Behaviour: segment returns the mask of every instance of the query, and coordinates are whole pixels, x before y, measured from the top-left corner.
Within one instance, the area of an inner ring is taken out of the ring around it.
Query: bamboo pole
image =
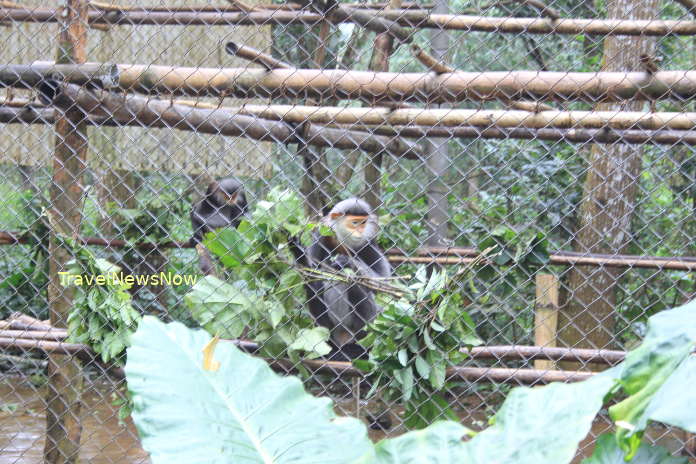
[[[564,265],[568,266],[579,265],[591,265],[599,267],[640,268],[663,269],[689,271],[696,271],[696,262],[691,261],[669,260],[656,260],[636,258],[619,259],[605,258],[597,258],[589,256],[578,257],[560,256],[550,255],[548,264],[555,265]],[[476,258],[456,257],[431,257],[425,256],[421,257],[405,256],[388,256],[389,262],[400,263],[423,264],[429,264],[466,265],[476,261]]]
[[[225,45],[225,49],[228,54],[242,58],[254,63],[260,64],[267,69],[281,69],[279,68],[289,69],[294,68],[292,65],[276,59],[269,55],[251,47],[237,44],[234,42],[229,42]]]
[[[37,330],[0,330],[0,338],[23,340],[37,340],[60,341],[67,339],[67,330],[53,328],[52,330],[39,331]]]
[[[360,127],[352,126],[351,129],[366,131],[373,134],[394,137],[401,137],[421,139],[425,137],[447,137],[467,139],[514,139],[559,141],[571,143],[632,144],[673,145],[677,144],[692,145],[696,144],[696,131],[680,131],[658,130],[653,131],[639,130],[581,129],[544,129],[504,128],[490,127],[486,128],[466,126],[462,127],[394,126],[380,126]]]
[[[456,127],[461,126],[540,129],[551,128],[602,129],[606,128],[656,130],[662,129],[679,130],[696,130],[696,112],[648,112],[626,111],[570,111],[550,110],[535,112],[515,110],[459,109],[429,109],[423,108],[401,109],[370,107],[324,107],[293,105],[272,105],[245,105],[239,108],[240,113],[273,120],[280,120],[291,123],[312,122],[322,124],[352,124],[402,126]]]
[[[430,14],[426,10],[399,10],[370,12],[374,18],[392,21],[403,27],[430,28],[451,30],[521,34],[557,34],[605,36],[651,36],[696,35],[696,22],[684,20],[634,20],[562,18],[557,20],[535,17],[524,18],[442,14]],[[315,24],[326,18],[317,12],[272,9],[269,5],[265,11],[243,12],[230,9],[217,11],[202,10],[193,8],[167,11],[134,9],[126,11],[90,11],[88,17],[89,23],[120,25],[163,25],[180,26],[203,25],[266,25]],[[48,8],[0,8],[0,20],[46,23],[59,21],[60,10]],[[354,14],[344,14],[334,21],[341,22],[358,22],[362,20]],[[355,7],[345,8],[356,11],[361,8]]]
[[[116,65],[105,63],[87,63],[78,65],[46,61],[20,65],[0,64],[0,87],[34,88],[44,83],[47,79],[64,80],[79,85],[95,84],[99,87],[109,88],[117,84],[119,72]]]
[[[476,347],[469,349],[462,349],[462,351],[468,354],[474,359],[488,359],[501,360],[505,359],[527,361],[536,360],[559,361],[566,360],[571,361],[601,363],[601,364],[616,365],[624,360],[626,353],[622,351],[610,350],[578,349],[534,346],[498,346]]]
[[[540,273],[536,275],[536,298],[535,311],[534,334],[535,346],[556,348],[556,343],[558,324],[559,294],[559,280],[552,274],[546,274]],[[552,370],[556,368],[554,361],[536,360],[534,364],[535,369],[546,370]]]
[[[201,96],[270,97],[366,99],[370,100],[381,99],[432,103],[455,102],[467,100],[558,100],[563,101],[578,100],[594,102],[601,101],[688,99],[696,96],[696,71],[624,72],[547,72],[525,71],[486,72],[420,73],[403,73],[333,70],[297,69],[217,68],[200,68],[128,64],[119,64],[118,69],[118,85],[121,89],[150,94],[162,93],[167,94]],[[43,64],[37,65],[0,65],[0,86],[30,87],[52,77],[51,66]],[[92,63],[85,66],[68,66],[62,69],[67,81],[73,82],[72,76],[77,74],[76,82],[84,81],[85,74],[100,64]]]
[[[297,143],[301,141],[294,129],[284,123],[264,120],[223,110],[204,109],[174,104],[169,101],[132,96],[124,96],[107,92],[95,92],[72,85],[60,85],[56,83],[48,83],[41,87],[42,98],[62,108],[78,108],[85,113],[100,118],[114,119],[118,121],[135,120],[144,127],[166,127],[218,135],[241,136],[257,140],[288,144]],[[309,126],[304,142],[312,145],[342,149],[360,149],[368,152],[384,151],[395,156],[419,157],[419,149],[417,144],[396,139],[377,136],[362,132]]]
[[[592,376],[591,372],[561,371],[544,371],[529,369],[519,369],[476,367],[465,367],[455,366],[447,369],[447,376],[477,382],[484,381],[532,385],[541,383],[560,382],[572,382],[584,380]],[[5,338],[0,338],[0,348],[17,348],[28,350],[60,355],[73,355],[78,356],[84,360],[96,360],[96,355],[86,345],[44,340],[28,340]],[[363,372],[353,367],[350,362],[346,362],[302,359],[300,363],[314,373],[323,373],[336,376],[355,377],[365,376]],[[266,359],[272,368],[285,372],[291,372],[296,369],[297,363],[293,361],[282,359]],[[226,340],[228,342],[237,344],[236,341]]]
[[[157,93],[200,96],[273,97],[334,97],[348,99],[385,99],[433,103],[454,102],[470,100],[520,99],[600,101],[686,99],[696,97],[696,71],[663,71],[652,74],[645,72],[545,72],[523,71],[487,72],[458,72],[436,75],[432,73],[401,73],[333,70],[283,69],[272,70],[237,68],[192,68],[146,65],[119,65],[119,86],[123,89],[152,94]]]
[[[624,360],[626,353],[622,351],[562,348],[534,346],[524,346],[520,345],[510,346],[503,345],[501,346],[484,346],[469,348],[462,348],[461,351],[474,359],[499,360],[518,360],[526,362],[534,360],[550,360],[555,361],[566,360],[601,363],[614,366]],[[51,327],[47,330],[36,331],[18,330],[0,330],[0,338],[12,339],[33,340],[64,341],[67,337],[67,331]],[[258,352],[259,347],[257,343],[244,340],[230,340],[243,350],[252,353]],[[3,323],[11,321],[0,321],[0,328]]]
[[[696,257],[666,257],[619,255],[589,254],[559,251],[549,254],[549,264],[570,266],[579,265],[601,266],[627,268],[642,268],[670,270],[696,271]],[[415,256],[409,256],[403,251],[396,249],[390,249],[386,251],[388,259],[393,262],[456,264],[467,264],[477,259],[478,250],[471,248],[454,247],[450,248],[440,247],[426,247],[415,252]],[[76,240],[84,245],[101,246],[113,248],[133,247],[144,250],[175,248],[183,249],[194,247],[189,241],[183,242],[168,242],[157,244],[147,242],[135,243],[129,243],[123,240],[92,237],[83,237],[77,236]],[[0,245],[11,245],[27,243],[31,243],[33,239],[14,232],[0,231]]]
[[[570,143],[631,144],[675,145],[677,144],[696,145],[696,131],[640,130],[571,129],[534,129],[514,128],[510,129],[470,127],[384,126],[360,127],[354,126],[345,129],[390,137],[400,137],[420,139],[431,136],[443,137],[495,139],[515,139],[561,141]],[[11,124],[53,124],[55,115],[54,108],[33,107],[16,107],[0,106],[0,123]],[[116,120],[109,118],[90,117],[87,124],[122,127],[127,126],[142,127],[142,123],[131,118],[127,120]],[[218,106],[201,103],[194,105],[182,101],[178,104],[210,109],[214,109]],[[189,130],[196,130],[193,126]],[[413,158],[409,155],[405,158]]]
[[[83,197],[82,178],[85,170],[88,144],[87,129],[82,113],[73,109],[57,113],[54,127],[55,137],[52,177],[50,186],[49,235],[49,277],[48,290],[49,312],[51,325],[58,328],[66,328],[68,317],[72,304],[74,290],[62,286],[58,273],[65,270],[67,264],[73,257],[70,249],[62,243],[61,237],[70,237],[78,235],[82,218]],[[83,365],[78,358],[49,355],[47,372],[48,384],[46,399],[46,437],[43,454],[44,462],[51,464],[71,464],[77,462],[80,450],[83,377]],[[70,64],[85,63],[87,46],[87,2],[83,0],[66,0],[61,21],[56,64]]]
[[[502,129],[510,128],[537,129],[601,129],[632,130],[641,129],[638,133],[661,130],[688,131],[696,129],[696,113],[690,112],[581,111],[561,111],[557,110],[534,112],[515,110],[451,109],[399,109],[371,107],[325,107],[298,105],[257,105],[252,104],[239,107],[216,107],[212,105],[201,105],[200,108],[225,110],[234,113],[297,124],[308,122],[319,124],[360,124],[376,126],[383,125],[392,127],[360,127],[359,130],[372,131],[378,130],[391,135],[401,132],[408,133],[409,127],[420,126],[413,136],[422,136],[424,131],[430,128],[440,129],[449,127],[458,129],[462,126]],[[10,102],[10,106],[20,106]],[[451,134],[455,132],[442,132]]]

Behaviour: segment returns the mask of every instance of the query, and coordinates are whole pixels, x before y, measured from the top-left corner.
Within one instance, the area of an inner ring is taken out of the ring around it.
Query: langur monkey
[[[375,278],[391,276],[391,267],[383,252],[375,242],[379,229],[377,217],[366,202],[357,198],[350,198],[335,205],[321,221],[333,230],[334,236],[316,236],[315,242],[304,251],[294,242],[294,249],[297,260],[308,267],[319,269],[325,266],[338,271],[350,269],[358,275]],[[348,360],[364,356],[366,350],[355,342],[364,336],[364,326],[375,318],[382,309],[376,304],[373,291],[358,284],[349,284],[327,280],[319,280],[306,283],[309,311],[318,324],[330,329],[330,342],[336,350],[332,355],[332,359]]]
[[[233,178],[227,178],[212,182],[208,187],[205,197],[195,205],[191,213],[191,220],[193,231],[192,242],[196,247],[199,254],[201,271],[207,275],[212,274],[214,270],[212,258],[201,242],[205,234],[219,228],[228,227],[236,228],[247,213],[247,203],[243,188],[240,182]]]

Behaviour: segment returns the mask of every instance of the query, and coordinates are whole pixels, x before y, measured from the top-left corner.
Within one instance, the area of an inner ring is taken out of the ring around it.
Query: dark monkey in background
[[[213,273],[214,267],[210,254],[203,246],[201,242],[206,233],[225,227],[237,227],[247,212],[247,202],[242,184],[234,178],[226,178],[219,181],[214,181],[208,187],[204,198],[195,204],[191,213],[191,220],[193,231],[192,243],[196,246],[200,259],[201,271],[207,275]]]
[[[319,269],[325,266],[338,271],[350,269],[358,275],[375,278],[391,276],[391,267],[383,252],[375,242],[379,229],[377,217],[366,202],[357,198],[350,198],[335,205],[321,221],[335,232],[332,236],[317,236],[315,242],[309,247],[303,250],[296,241],[292,242],[297,261],[308,267]],[[309,310],[316,323],[330,330],[330,341],[335,350],[331,358],[345,360],[361,357],[366,354],[364,348],[357,344],[357,340],[363,337],[365,325],[374,319],[382,309],[376,304],[373,291],[358,284],[350,284],[327,280],[307,281],[306,288]]]

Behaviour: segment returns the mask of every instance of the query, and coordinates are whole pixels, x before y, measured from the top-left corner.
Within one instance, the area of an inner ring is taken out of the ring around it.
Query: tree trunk
[[[580,225],[576,234],[575,247],[578,252],[614,254],[624,253],[631,238],[630,224],[635,207],[636,195],[641,169],[642,150],[641,146],[619,145],[594,145],[591,150],[590,164],[584,187],[583,199],[580,208]],[[562,346],[572,347],[608,349],[614,347],[615,297],[615,288],[621,272],[615,269],[578,266],[570,271],[568,301],[561,314],[559,340]],[[656,41],[650,38],[610,37],[605,39],[602,71],[641,71],[641,54],[653,55]],[[659,3],[655,0],[610,0],[608,4],[608,17],[624,19],[653,19],[657,17]],[[645,103],[631,102],[623,104],[597,104],[597,110],[639,111]]]
[[[73,290],[61,286],[58,272],[65,270],[66,263],[72,258],[70,250],[61,245],[59,235],[71,237],[78,235],[82,218],[83,191],[82,185],[87,149],[87,133],[82,113],[78,111],[60,112],[55,125],[55,148],[50,198],[52,207],[49,252],[50,279],[48,288],[50,321],[53,327],[66,327],[68,315],[72,304]],[[48,385],[46,397],[46,439],[44,449],[44,462],[51,464],[76,462],[78,458],[81,433],[81,398],[83,386],[82,365],[78,358],[51,353],[48,357]],[[57,63],[84,63],[86,59],[86,32],[87,2],[83,0],[67,0],[59,37]]]
[[[428,246],[440,246],[445,245],[448,229],[448,205],[447,196],[449,189],[444,180],[447,170],[452,164],[448,154],[448,138],[428,138],[423,144],[426,161],[428,181],[427,187],[428,215],[427,225],[429,229],[429,236],[427,242]],[[445,29],[431,31],[431,53],[434,58],[444,62],[450,46],[450,39],[449,34]],[[449,14],[448,0],[435,0],[434,14]]]

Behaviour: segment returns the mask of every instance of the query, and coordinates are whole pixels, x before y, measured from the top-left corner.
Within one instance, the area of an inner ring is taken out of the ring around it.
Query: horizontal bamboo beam
[[[461,126],[540,129],[545,128],[617,129],[672,130],[691,130],[696,128],[696,112],[648,112],[626,111],[564,111],[556,110],[534,112],[515,110],[477,109],[444,109],[420,108],[404,109],[353,107],[340,107],[292,105],[257,105],[249,104],[238,109],[240,113],[273,120],[277,120],[299,124],[305,122],[324,124],[360,124],[369,125],[454,127]]]
[[[285,144],[301,143],[300,136],[293,127],[281,122],[270,121],[244,115],[236,114],[224,109],[206,109],[176,104],[169,101],[146,98],[129,95],[125,96],[108,92],[88,90],[71,84],[48,83],[40,88],[43,100],[65,109],[73,109],[78,108],[88,115],[88,121],[93,124],[104,124],[106,120],[113,124],[139,125],[143,127],[164,127],[217,135],[234,136]],[[397,156],[416,158],[420,157],[420,147],[415,143],[393,138],[388,138],[357,131],[322,128],[311,124],[304,135],[303,143],[317,146],[351,150],[358,149],[368,152],[382,152]]]
[[[418,126],[396,127],[381,126],[366,128],[354,126],[346,129],[391,137],[399,137],[421,139],[425,137],[448,137],[468,139],[513,139],[559,141],[570,143],[629,144],[675,145],[680,144],[691,146],[696,145],[696,131],[665,131],[585,129],[511,129],[468,127],[443,128]],[[0,105],[0,123],[11,124],[51,124],[54,120],[54,110],[50,108],[11,108]],[[125,121],[115,121],[106,119],[92,118],[91,123],[95,125],[142,127],[142,124],[135,120]]]
[[[447,368],[446,373],[448,380],[456,378],[473,382],[483,382],[506,383],[521,385],[532,385],[547,384],[553,382],[561,382],[565,383],[583,381],[595,374],[591,372],[565,371],[548,371],[544,370],[478,367],[456,367]],[[364,373],[353,366],[348,362],[316,360],[301,360],[300,363],[312,373],[318,373],[341,377],[364,377]],[[297,363],[289,360],[267,360],[274,369],[289,373],[297,371]]]
[[[529,369],[520,369],[461,367],[457,366],[446,369],[448,378],[457,378],[473,381],[485,381],[531,385],[555,382],[571,382],[584,380],[592,376],[592,373],[571,371],[545,371]],[[87,362],[97,360],[94,352],[86,345],[44,340],[16,339],[0,337],[0,348],[13,348],[32,351],[78,356]],[[344,362],[306,359],[299,361],[303,366],[314,373],[323,373],[331,375],[351,377],[363,377],[365,373],[353,367],[350,362]],[[286,372],[294,371],[297,366],[296,362],[283,359],[267,359],[272,368]],[[109,370],[117,376],[124,371],[117,368]]]
[[[584,129],[526,129],[514,128],[510,129],[470,127],[431,127],[421,126],[395,127],[386,126],[366,127],[353,126],[344,129],[356,132],[360,131],[375,135],[421,139],[425,137],[449,137],[469,139],[514,139],[559,141],[571,143],[632,144],[674,145],[679,144],[694,146],[696,142],[696,131],[667,131]],[[0,105],[0,123],[11,124],[51,124],[54,120],[54,109],[31,106],[22,108],[13,104],[12,107]],[[143,127],[137,120],[115,121],[106,119],[92,118],[92,125],[129,126]],[[216,107],[213,105],[202,105],[203,109],[207,106]],[[188,103],[181,103],[190,106]]]
[[[403,27],[502,33],[557,34],[605,36],[651,36],[696,35],[696,22],[683,20],[630,20],[608,19],[578,19],[562,18],[557,20],[535,17],[522,18],[439,14],[431,14],[427,11],[398,9],[400,10],[376,11],[369,13],[376,18],[393,21]],[[89,24],[134,25],[160,25],[181,26],[204,25],[210,26],[243,25],[289,25],[294,24],[313,25],[325,20],[337,22],[360,22],[356,15],[340,15],[336,18],[309,11],[278,10],[256,11],[248,13],[221,9],[220,11],[183,10],[161,11],[132,9],[125,11],[90,11],[88,17]],[[57,22],[61,10],[45,8],[2,8],[0,12],[0,21],[35,22],[40,23]],[[350,8],[356,11],[360,8]]]
[[[203,5],[181,6],[132,6],[128,5],[124,7],[109,5],[109,9],[113,11],[163,12],[171,13],[194,12],[238,12],[242,10],[235,5],[229,4],[227,5]],[[253,6],[258,10],[267,10],[271,11],[282,10],[298,11],[306,8],[301,5],[293,3],[283,3],[281,4],[254,4]],[[384,9],[389,4],[384,2],[376,2],[374,3],[340,3],[344,7],[374,10]],[[432,4],[423,4],[415,2],[402,2],[401,9],[418,10],[426,10],[434,8]],[[24,8],[18,4],[13,6],[1,5],[10,8]]]
[[[12,65],[0,64],[0,87],[33,88],[37,87],[48,79],[63,80],[79,85],[95,84],[100,87],[110,88],[117,84],[119,72],[116,65],[105,63],[90,63],[79,65],[58,64],[48,61],[46,62],[37,62],[30,65]]]
[[[241,98],[260,97],[266,98],[285,97],[304,98],[311,97],[374,100],[383,99],[435,103],[475,100],[580,100],[592,102],[602,101],[688,99],[696,96],[696,71],[628,72],[549,72],[527,71],[484,72],[424,73],[402,73],[334,70],[290,69],[271,70],[239,68],[193,68],[147,65],[119,65],[119,88],[150,94],[167,94],[201,96],[233,96]]]
[[[674,145],[678,144],[689,145],[696,145],[696,131],[640,130],[590,129],[538,129],[489,127],[485,128],[471,126],[455,127],[401,126],[376,126],[366,127],[352,126],[351,129],[364,131],[378,135],[421,139],[427,137],[437,137],[471,139],[510,139],[560,141],[569,143],[628,144]]]
[[[549,265],[581,266],[579,265],[602,267],[631,268],[643,268],[669,270],[696,271],[696,262],[676,260],[655,260],[639,257],[627,259],[596,258],[589,256],[580,256],[576,257],[559,255],[549,255]],[[477,258],[458,257],[448,256],[423,256],[419,257],[407,256],[388,256],[389,261],[397,263],[424,264],[467,265],[477,261]]]
[[[64,341],[67,337],[67,330],[62,330],[57,328],[53,328],[50,330],[41,331],[37,330],[0,330],[0,338],[4,338],[28,340]]]
[[[514,71],[494,72],[412,73],[303,69],[199,68],[128,64],[119,64],[118,68],[118,87],[124,90],[150,94],[163,94],[249,98],[306,98],[313,97],[373,100],[411,101],[431,103],[456,102],[467,100],[579,100],[593,102],[604,101],[686,99],[696,97],[696,71],[626,72],[558,72]],[[0,86],[31,87],[53,76],[52,66],[44,63],[29,65],[0,65]],[[84,65],[62,65],[61,72],[67,80],[81,83],[86,75],[96,67],[102,69],[98,62]],[[108,70],[114,69],[109,65],[103,65]]]
[[[616,365],[624,360],[626,353],[622,351],[550,347],[532,346],[514,346],[494,346],[476,347],[469,349],[462,349],[462,351],[470,355],[474,359],[490,359],[499,360],[506,359],[527,361],[540,360],[563,361],[574,361],[586,363],[597,363],[611,365]]]
[[[557,251],[549,254],[549,264],[570,266],[579,265],[599,266],[625,268],[647,268],[667,270],[677,270],[696,271],[696,257],[665,257],[622,255],[611,255]],[[427,247],[417,250],[412,257],[406,252],[396,249],[386,250],[388,259],[393,262],[456,264],[466,264],[475,260],[479,252],[473,248],[454,247],[450,248],[434,247]],[[168,242],[157,244],[147,242],[135,243],[129,243],[123,240],[92,237],[78,237],[77,240],[84,245],[100,246],[114,248],[134,247],[142,250],[165,249],[178,248],[176,249],[194,248],[189,241],[181,242]],[[11,245],[32,243],[33,239],[14,232],[0,231],[0,245]]]

